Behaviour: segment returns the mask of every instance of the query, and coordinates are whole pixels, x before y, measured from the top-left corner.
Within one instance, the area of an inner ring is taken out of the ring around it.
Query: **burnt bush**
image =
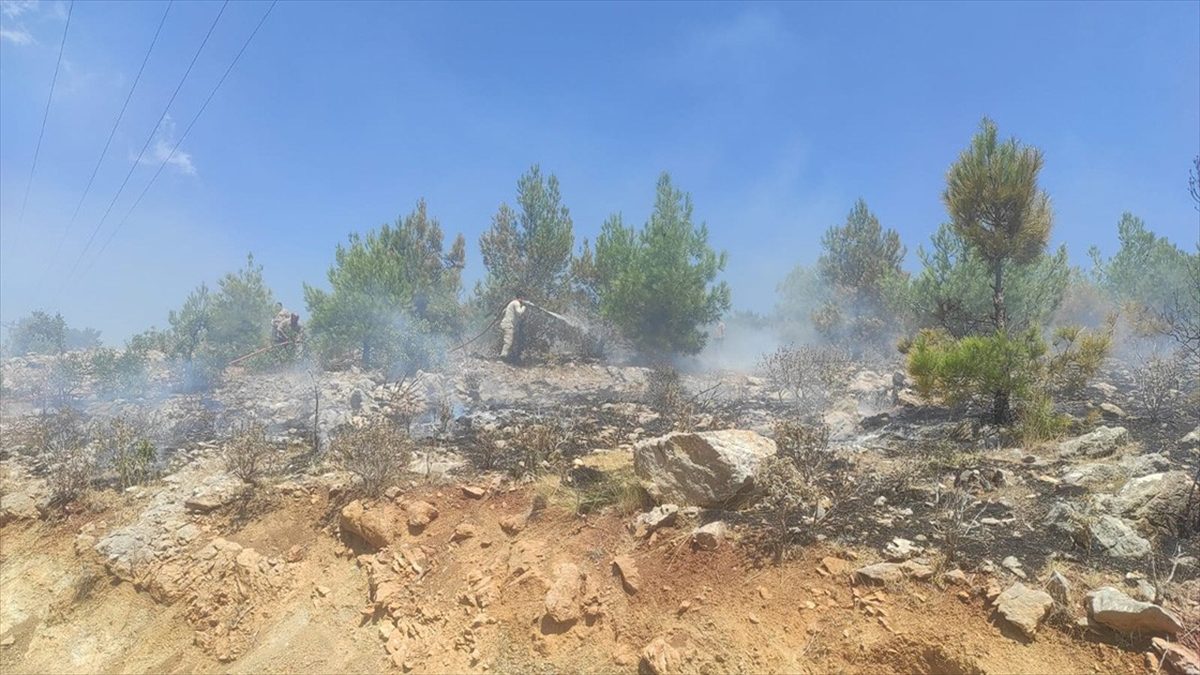
[[[373,424],[350,428],[337,436],[332,443],[333,452],[343,467],[359,479],[358,489],[367,496],[378,497],[398,482],[409,464],[412,456],[412,441],[404,430],[390,424],[379,422]]]
[[[257,486],[266,475],[277,469],[279,457],[279,446],[268,438],[265,427],[256,421],[239,425],[235,428],[225,446],[224,455],[226,470],[232,475],[249,485]]]
[[[844,393],[848,381],[851,359],[847,352],[837,347],[800,345],[802,346],[782,346],[759,360],[759,371],[781,401],[789,395],[803,416],[817,415],[829,401]]]
[[[69,409],[40,417],[34,431],[37,446],[46,467],[46,479],[50,494],[50,503],[55,506],[64,506],[82,497],[98,478],[98,467],[95,454],[89,446],[90,438],[79,415]]]

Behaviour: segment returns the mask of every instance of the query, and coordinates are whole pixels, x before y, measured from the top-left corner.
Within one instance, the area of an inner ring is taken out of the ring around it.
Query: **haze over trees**
[[[436,361],[438,349],[446,347],[440,336],[455,334],[462,328],[463,314],[460,304],[461,274],[465,259],[465,239],[458,234],[447,252],[440,223],[429,215],[426,203],[421,199],[413,211],[390,226],[385,224],[363,236],[353,232],[345,245],[338,244],[334,263],[328,272],[329,291],[305,284],[305,295],[310,316],[308,327],[315,352],[327,362],[350,358],[367,367],[397,368],[408,373]]]

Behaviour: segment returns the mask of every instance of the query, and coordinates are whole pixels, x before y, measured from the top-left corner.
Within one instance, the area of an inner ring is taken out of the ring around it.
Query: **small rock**
[[[1150,543],[1135,532],[1129,525],[1119,518],[1109,515],[1104,515],[1091,525],[1090,531],[1094,542],[1098,548],[1110,557],[1124,559],[1143,559],[1150,553],[1151,547]]]
[[[1124,410],[1115,404],[1109,402],[1105,402],[1100,404],[1099,408],[1103,419],[1111,421],[1117,421],[1126,417],[1126,414]]]
[[[577,566],[569,562],[562,562],[555,567],[553,580],[544,600],[546,615],[555,622],[561,624],[573,623],[581,617],[581,600],[585,578]]]
[[[1047,591],[1059,607],[1065,608],[1071,606],[1070,598],[1071,594],[1071,589],[1069,581],[1059,571],[1054,571],[1046,582],[1045,587]]]
[[[461,523],[456,528],[451,538],[451,542],[460,542],[475,537],[477,534],[477,528],[475,525],[467,523]]]
[[[885,562],[877,563],[857,569],[854,573],[854,580],[859,583],[880,585],[898,582],[907,577],[923,580],[931,577],[933,573],[932,569],[919,563],[910,560],[902,563]]]
[[[414,533],[419,533],[435,519],[438,517],[439,513],[436,507],[427,502],[418,500],[407,503],[405,507],[407,514],[407,524],[410,531]]]
[[[500,526],[503,532],[511,536],[518,534],[526,527],[528,518],[524,515],[509,515],[500,520]]]
[[[886,559],[892,562],[901,562],[911,559],[922,552],[923,548],[915,544],[910,540],[904,538],[896,537],[886,546],[883,552]]]
[[[944,573],[941,578],[947,583],[955,585],[963,585],[967,583],[967,576],[961,569],[955,569]]]
[[[643,672],[649,675],[671,675],[681,672],[683,664],[683,658],[679,651],[663,638],[659,637],[655,639],[642,650],[639,666],[639,673]]]
[[[1200,675],[1200,656],[1194,651],[1177,643],[1172,643],[1160,637],[1154,637],[1151,642],[1152,646],[1161,658],[1161,662],[1166,666],[1168,671],[1177,675]]]
[[[724,521],[715,521],[696,528],[692,531],[692,541],[694,546],[700,550],[714,550],[718,548],[727,535],[727,527]]]
[[[328,586],[319,585],[315,587],[317,592],[322,598],[328,596],[331,590]]]
[[[636,594],[641,584],[640,576],[634,560],[630,555],[621,555],[613,559],[612,564],[620,576],[624,589],[631,594]]]
[[[486,489],[478,486],[462,486],[461,490],[464,496],[471,499],[482,499],[486,494]]]
[[[1030,589],[1026,587],[1020,582],[1016,582],[998,596],[995,604],[998,613],[1008,622],[1017,628],[1028,637],[1032,637],[1053,604],[1053,598],[1045,591]]]
[[[639,514],[634,520],[634,531],[637,536],[644,537],[649,535],[661,528],[673,526],[678,518],[679,506],[672,504],[664,504],[655,507],[649,511]]]
[[[1026,579],[1027,575],[1023,569],[1020,561],[1015,556],[1008,556],[1001,561],[1001,566],[1002,566],[1021,579]]]
[[[1183,629],[1179,619],[1166,609],[1150,603],[1134,600],[1114,587],[1104,587],[1088,594],[1088,607],[1090,617],[1096,622],[1123,633],[1132,634],[1160,633],[1173,635],[1181,633]]]

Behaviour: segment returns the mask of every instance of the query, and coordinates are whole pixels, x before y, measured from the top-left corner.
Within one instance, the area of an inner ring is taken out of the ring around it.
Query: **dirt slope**
[[[353,536],[340,536],[333,525],[338,506],[319,493],[263,501],[252,519],[228,509],[199,519],[205,531],[196,548],[217,537],[260,554],[263,560],[287,558],[282,586],[268,593],[248,592],[236,623],[223,618],[215,628],[204,622],[225,616],[218,611],[196,618],[197,597],[220,597],[198,583],[176,599],[162,603],[134,586],[152,587],[151,581],[115,582],[84,549],[77,557],[74,544],[81,518],[57,524],[11,524],[0,530],[0,639],[12,642],[0,650],[0,669],[7,673],[74,672],[392,672],[636,672],[643,648],[661,637],[678,653],[673,665],[683,672],[963,672],[1139,672],[1143,667],[1141,654],[1086,634],[1044,625],[1032,642],[1017,639],[992,623],[978,590],[986,579],[944,588],[916,582],[880,589],[852,586],[847,572],[866,560],[838,562],[855,554],[826,548],[809,549],[781,567],[755,567],[736,543],[727,542],[715,551],[692,550],[685,527],[662,531],[649,542],[635,539],[617,514],[581,518],[553,505],[530,520],[518,534],[505,533],[500,522],[528,514],[535,488],[492,492],[482,499],[469,498],[455,485],[419,487],[398,498],[433,503],[440,515],[418,534],[402,530],[390,548],[376,554]],[[547,593],[556,584],[561,562],[578,568],[581,617],[566,625],[547,618]],[[372,603],[372,575],[397,579],[391,614]],[[613,572],[613,557],[630,554],[641,576],[632,595]],[[214,652],[212,637],[227,635],[239,646],[236,660]],[[420,560],[421,573],[398,563],[401,554]],[[400,515],[400,507],[386,503],[373,509]],[[222,583],[241,584],[244,577],[227,577]],[[461,539],[467,523],[474,535]]]

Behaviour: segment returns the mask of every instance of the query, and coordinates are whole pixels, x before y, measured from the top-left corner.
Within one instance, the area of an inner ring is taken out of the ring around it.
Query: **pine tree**
[[[1027,264],[1043,254],[1052,224],[1052,211],[1048,194],[1038,187],[1038,176],[1043,164],[1042,152],[1034,147],[1027,147],[1014,138],[1000,143],[996,124],[985,117],[970,145],[950,168],[943,200],[951,217],[951,226],[988,268],[992,293],[992,323],[998,337],[1007,338],[1008,326],[1005,298],[1005,269],[1012,265]],[[999,423],[1010,418],[1009,404],[1010,390],[1000,386],[994,393],[992,417]]]
[[[992,283],[994,328],[1003,333],[1007,327],[1004,299],[1004,272],[1007,265],[1029,263],[1045,250],[1052,224],[1052,211],[1048,194],[1038,187],[1038,175],[1044,163],[1040,149],[1025,146],[1014,138],[1000,143],[996,124],[986,117],[970,145],[950,168],[943,197],[955,232],[972,247],[988,267]]]
[[[518,180],[516,201],[519,211],[501,203],[489,229],[480,238],[480,249],[487,275],[477,291],[477,302],[483,312],[494,312],[518,294],[549,308],[562,309],[568,296],[571,253],[574,245],[573,224],[569,211],[562,203],[558,180],[554,175],[544,176],[539,166],[535,165]]]
[[[690,196],[674,187],[665,171],[658,180],[654,210],[641,231],[625,226],[620,215],[614,215],[605,222],[595,247],[595,265],[601,313],[645,354],[656,357],[674,353],[698,353],[704,346],[708,337],[701,327],[717,320],[730,306],[730,290],[724,282],[716,282],[716,277],[725,267],[727,254],[714,251],[708,244],[708,231],[705,224],[693,225],[693,206]]]
[[[448,252],[443,251],[444,239],[440,223],[429,215],[423,199],[410,214],[363,236],[352,232],[346,245],[337,246],[334,264],[327,273],[331,291],[305,285],[305,295],[310,315],[309,330],[319,353],[327,360],[355,354],[364,367],[394,367],[407,372],[426,365],[437,356],[436,336],[457,333],[461,328],[461,272],[465,258],[465,240],[459,234]]]

